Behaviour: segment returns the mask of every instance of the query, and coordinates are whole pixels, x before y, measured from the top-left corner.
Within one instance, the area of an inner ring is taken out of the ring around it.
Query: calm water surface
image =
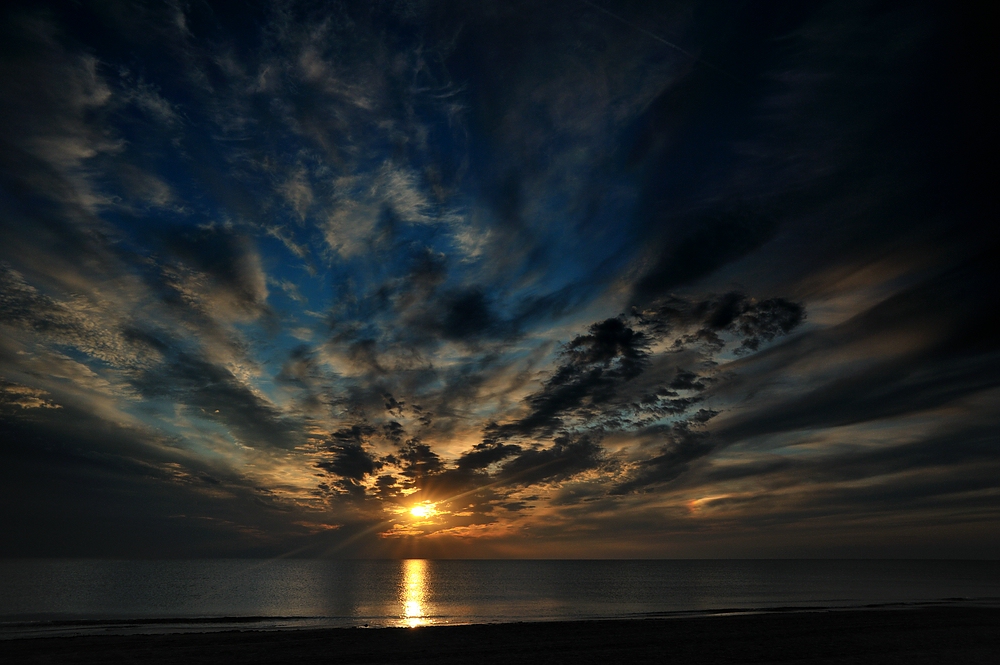
[[[862,606],[875,604],[956,601],[993,603],[1000,601],[1000,561],[667,560],[663,561],[434,561],[201,560],[191,561],[16,560],[0,562],[0,638],[29,634],[103,631],[136,632],[325,626],[415,626],[431,624],[614,618],[709,611]]]

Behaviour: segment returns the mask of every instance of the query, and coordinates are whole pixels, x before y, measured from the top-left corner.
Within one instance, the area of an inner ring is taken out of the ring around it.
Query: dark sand
[[[344,629],[151,635],[58,637],[18,639],[0,642],[0,663],[139,663],[150,665],[165,663],[236,663],[242,665],[262,663],[360,663],[455,664],[531,663],[546,664],[677,663],[687,665],[706,663],[896,663],[908,665],[938,663],[1000,663],[1000,608],[939,607],[929,608],[777,613],[615,621],[532,623],[374,629]]]

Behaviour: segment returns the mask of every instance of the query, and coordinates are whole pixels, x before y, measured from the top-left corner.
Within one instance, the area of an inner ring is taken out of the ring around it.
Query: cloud
[[[669,426],[654,430],[664,442],[659,448],[659,454],[640,463],[637,473],[631,478],[613,489],[613,493],[626,493],[658,483],[668,482],[678,477],[688,469],[689,463],[710,454],[714,447],[708,433],[703,431],[693,430],[689,421],[678,421]]]
[[[462,293],[456,294],[448,303],[442,326],[442,332],[445,339],[468,339],[480,336],[496,326],[495,318],[491,311],[486,297],[480,289],[471,289]]]
[[[575,438],[568,436],[557,436],[552,446],[546,448],[534,447],[525,450],[503,465],[499,473],[500,480],[507,484],[522,485],[533,485],[545,481],[553,481],[571,477],[581,472],[598,467],[602,463],[603,450],[592,436],[581,435]]]
[[[297,443],[300,426],[295,420],[285,417],[282,412],[225,367],[209,362],[203,358],[176,351],[165,365],[154,372],[145,373],[135,384],[148,397],[165,397],[176,403],[185,404],[199,412],[207,419],[225,424],[240,441],[257,446],[291,447]]]
[[[521,446],[512,444],[478,443],[469,451],[463,454],[457,461],[457,465],[460,470],[481,470],[515,455],[521,452]]]
[[[890,297],[838,326],[804,335],[792,343],[763,353],[756,359],[762,372],[749,371],[747,376],[766,384],[770,374],[791,372],[804,365],[813,365],[812,375],[822,376],[815,366],[824,361],[836,367],[842,353],[859,360],[864,357],[851,351],[858,347],[871,346],[878,340],[889,343],[894,352],[876,355],[849,372],[832,372],[829,380],[821,381],[812,389],[798,392],[779,404],[762,406],[753,415],[734,420],[719,434],[731,439],[809,427],[838,426],[933,408],[996,387],[993,358],[985,352],[984,332],[992,326],[993,310],[987,303],[993,296],[985,296],[974,286],[985,275],[987,254],[980,254],[971,260]],[[922,334],[913,339],[911,332],[919,330]]]
[[[364,490],[359,483],[369,476],[374,474],[383,466],[382,462],[372,456],[363,446],[367,438],[374,433],[375,428],[355,425],[350,428],[343,428],[333,433],[325,448],[332,456],[317,461],[316,466],[340,478],[340,486],[349,492],[364,495]],[[384,481],[382,487],[386,487]]]
[[[564,362],[546,383],[543,390],[530,396],[526,401],[531,409],[527,416],[512,423],[490,426],[487,430],[487,439],[493,442],[515,436],[549,436],[564,424],[564,418],[600,408],[601,404],[610,402],[621,385],[638,376],[643,370],[648,353],[646,336],[630,328],[620,319],[614,318],[592,325],[588,335],[578,336],[568,344],[563,354]]]
[[[774,221],[745,210],[738,210],[731,213],[696,219],[680,231],[674,233],[677,237],[668,238],[651,266],[635,285],[633,299],[639,303],[647,302],[707,275],[713,271],[752,252],[774,236],[777,226]]]
[[[27,386],[4,380],[0,380],[0,408],[4,407],[8,408],[15,407],[19,409],[61,408],[62,406],[49,400],[49,393],[44,390]]]
[[[506,423],[486,423],[482,441],[458,456],[452,464],[445,463],[426,442],[411,438],[401,445],[406,430],[396,420],[386,424],[386,437],[400,445],[399,451],[383,459],[390,467],[398,465],[403,483],[444,501],[456,496],[473,501],[467,508],[487,515],[518,487],[562,481],[592,470],[619,479],[606,487],[607,493],[625,494],[672,480],[686,471],[690,462],[710,454],[715,446],[704,428],[720,411],[704,408],[693,410],[713,379],[662,361],[688,353],[691,359],[718,354],[726,345],[714,331],[729,331],[737,342],[736,349],[754,349],[744,342],[789,333],[803,319],[802,307],[784,300],[755,301],[740,294],[729,295],[690,302],[676,298],[640,315],[616,317],[595,323],[564,346],[560,363],[538,391],[524,396],[525,415]],[[600,443],[605,433],[632,430],[649,439],[659,439],[658,452],[622,469]],[[382,495],[397,484],[388,470],[375,492]],[[405,405],[392,397],[385,408],[401,417]],[[712,330],[714,337],[708,341],[698,331]],[[662,418],[672,418],[672,424],[653,425]],[[691,357],[685,346],[703,349]]]
[[[306,179],[306,173],[303,168],[295,173],[292,177],[281,186],[279,190],[285,197],[289,203],[300,217],[304,219],[314,201],[314,195],[312,190]]]
[[[99,62],[94,56],[70,52],[60,44],[60,29],[39,14],[8,12],[4,33],[13,53],[20,53],[20,58],[5,58],[0,72],[9,102],[0,113],[4,139],[11,146],[43,162],[62,177],[68,185],[60,193],[63,200],[91,210],[108,203],[110,199],[98,189],[87,163],[98,156],[118,153],[122,147],[120,139],[91,119],[106,109],[111,101],[113,93],[99,71]],[[18,175],[36,186],[44,185],[46,175],[23,171]]]
[[[177,229],[165,236],[164,243],[179,261],[173,266],[165,266],[168,283],[181,299],[214,317],[233,319],[255,318],[269,314],[267,279],[262,267],[260,257],[249,238],[224,228],[209,227],[194,230]]]
[[[61,552],[33,523],[58,522],[81,551],[102,553],[106,514],[170,552],[221,552],[414,554],[460,552],[566,556],[571,546],[615,556],[711,553],[713,541],[744,553],[770,523],[787,543],[826,542],[816,523],[847,537],[899,523],[988,523],[990,410],[997,390],[994,241],[978,179],[952,167],[981,146],[967,65],[940,54],[957,39],[938,9],[823,6],[774,11],[655,5],[626,7],[615,22],[593,9],[506,3],[311,7],[293,2],[239,8],[147,4],[4,9],[0,123],[0,428],[17,445],[2,452],[9,504],[30,506],[4,523],[38,543],[33,552]],[[731,73],[725,77],[634,29],[638,24]],[[438,503],[438,515],[419,524],[400,518],[414,501]]]
[[[91,297],[72,296],[66,301],[56,301],[26,282],[22,274],[0,263],[0,311],[3,315],[3,323],[28,335],[50,340],[58,344],[72,347],[95,358],[119,367],[138,369],[157,363],[161,357],[159,351],[122,325],[126,315],[117,310],[116,303],[104,300],[99,293],[87,294]]]

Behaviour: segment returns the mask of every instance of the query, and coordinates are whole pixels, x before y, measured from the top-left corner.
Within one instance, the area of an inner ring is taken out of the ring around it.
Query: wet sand
[[[934,607],[930,608],[797,612],[613,621],[531,623],[372,629],[337,629],[260,632],[231,632],[114,636],[96,635],[17,639],[0,642],[0,663],[141,663],[145,665],[220,663],[276,663],[372,664],[391,663],[422,665],[525,663],[581,665],[623,663],[675,663],[689,665],[716,663],[865,663],[918,665],[925,663],[1000,663],[1000,608]]]

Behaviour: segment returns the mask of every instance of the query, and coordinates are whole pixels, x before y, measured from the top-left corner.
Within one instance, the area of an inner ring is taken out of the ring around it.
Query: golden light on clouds
[[[719,494],[721,495],[708,496],[690,500],[686,504],[690,514],[694,515],[702,512],[705,508],[710,507],[713,502],[729,498],[735,495],[730,494]]]
[[[426,503],[413,506],[410,510],[410,514],[415,518],[422,519],[432,517],[437,514],[434,504]]]

